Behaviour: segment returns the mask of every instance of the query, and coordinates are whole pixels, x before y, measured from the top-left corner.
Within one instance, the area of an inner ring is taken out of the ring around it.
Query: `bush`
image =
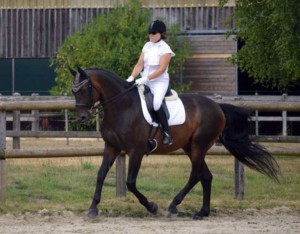
[[[102,14],[97,17],[90,23],[81,30],[66,39],[59,49],[56,58],[53,58],[51,63],[54,68],[57,75],[56,80],[56,84],[51,90],[51,94],[56,95],[71,95],[71,87],[73,79],[68,70],[68,64],[72,67],[79,66],[83,68],[94,67],[99,67],[111,70],[118,74],[120,77],[127,78],[130,74],[139,57],[142,47],[148,40],[147,30],[150,20],[150,10],[141,7],[140,3],[136,0],[132,0],[123,6],[119,5],[114,8],[106,15]],[[179,33],[179,29],[178,25],[171,25],[169,30],[168,38],[168,42],[176,54],[172,60],[169,69],[171,76],[175,74],[176,69],[180,68],[185,59],[189,54],[189,50],[187,40],[177,38]],[[176,79],[174,85],[180,81]]]

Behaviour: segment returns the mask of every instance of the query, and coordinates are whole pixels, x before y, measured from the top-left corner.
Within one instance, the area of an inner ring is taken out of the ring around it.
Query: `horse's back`
[[[218,113],[223,115],[223,112],[219,104],[211,99],[207,97],[201,95],[195,94],[191,94],[185,93],[179,95],[186,109],[187,110],[191,109],[195,111],[206,112],[207,114],[209,113],[213,113],[217,114]]]
[[[179,94],[180,97],[184,105],[186,113],[186,123],[197,123],[198,127],[201,132],[209,132],[213,134],[221,133],[223,130],[226,122],[224,113],[218,103],[207,97],[196,94]]]

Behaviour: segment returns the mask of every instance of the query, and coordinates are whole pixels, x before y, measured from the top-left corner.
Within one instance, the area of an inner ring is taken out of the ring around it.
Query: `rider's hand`
[[[138,79],[134,82],[138,85],[142,85],[148,82],[149,81],[148,77],[142,77]]]
[[[133,82],[134,81],[134,77],[133,76],[129,76],[126,80],[128,82]]]

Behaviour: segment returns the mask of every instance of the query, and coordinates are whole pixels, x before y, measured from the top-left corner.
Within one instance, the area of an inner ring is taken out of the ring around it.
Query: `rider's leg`
[[[148,83],[148,85],[150,89],[153,94],[153,108],[156,113],[157,118],[159,122],[161,125],[163,132],[163,143],[167,145],[173,144],[172,143],[172,138],[169,129],[168,122],[166,114],[161,106],[166,93],[169,86],[169,80],[167,79],[161,79],[159,80],[155,80]]]
[[[160,109],[156,111],[156,115],[158,120],[161,125],[163,133],[163,144],[167,145],[171,145],[172,143],[172,138],[170,133],[169,128],[167,117],[165,112],[163,108],[161,107]]]

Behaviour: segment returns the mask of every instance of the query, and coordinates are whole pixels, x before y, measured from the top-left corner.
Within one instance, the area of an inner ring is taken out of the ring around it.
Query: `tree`
[[[127,4],[123,5],[119,5],[114,8],[106,15],[101,14],[97,17],[80,31],[69,37],[66,40],[59,48],[56,58],[53,58],[52,63],[57,74],[56,81],[56,85],[52,88],[51,93],[55,95],[71,95],[72,76],[69,74],[68,65],[72,67],[80,66],[84,68],[93,67],[99,67],[111,70],[123,78],[127,78],[138,59],[142,48],[144,44],[148,39],[147,31],[150,20],[150,10],[141,7],[140,3],[136,0],[132,0]],[[169,44],[176,54],[172,61],[169,70],[171,75],[182,64],[189,53],[188,44],[186,40],[180,40],[177,36],[179,32],[179,27],[175,25],[170,25],[168,36]]]
[[[230,32],[231,35],[236,35],[237,39],[242,41],[244,45],[232,58],[233,62],[237,64],[242,71],[247,72],[249,76],[253,77],[256,83],[262,84],[263,86],[277,88],[283,92],[300,81],[300,0],[236,0],[236,7],[233,15],[236,25],[236,29]],[[223,5],[228,0],[219,0]]]

